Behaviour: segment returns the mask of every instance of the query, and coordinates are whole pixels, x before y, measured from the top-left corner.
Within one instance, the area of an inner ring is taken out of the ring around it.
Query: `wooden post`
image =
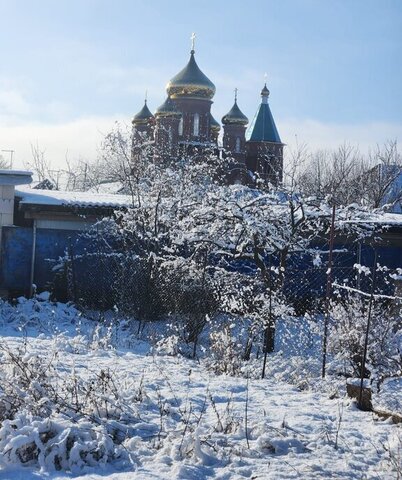
[[[71,265],[71,270],[72,280],[73,286],[72,284],[73,290],[73,300],[75,304],[77,301],[77,294],[76,275],[75,268],[73,251],[73,247],[71,237],[69,239],[69,249],[68,247]]]
[[[32,241],[31,263],[30,275],[29,296],[31,299],[34,293],[34,286],[33,288],[35,273],[35,265],[36,251],[37,229],[37,224],[36,219],[33,220]]]
[[[377,252],[375,249],[374,260],[372,278],[371,293],[369,302],[369,306],[367,323],[365,336],[365,340],[363,354],[361,365],[360,380],[360,388],[358,404],[359,408],[363,410],[363,393],[364,375],[365,367],[367,356],[368,343],[369,333],[371,321],[372,310],[374,299],[374,292],[376,284],[376,276],[377,256]]]
[[[334,235],[335,213],[335,203],[333,204],[332,213],[330,234],[329,255],[327,276],[326,295],[325,309],[324,324],[323,347],[322,366],[322,378],[324,378],[326,373],[327,342],[328,333],[329,313],[330,302],[331,298],[332,286],[332,273],[333,255]]]
[[[265,376],[267,357],[270,343],[272,340],[272,278],[271,261],[270,257],[269,266],[269,322],[264,332],[264,354],[262,374],[262,380]]]

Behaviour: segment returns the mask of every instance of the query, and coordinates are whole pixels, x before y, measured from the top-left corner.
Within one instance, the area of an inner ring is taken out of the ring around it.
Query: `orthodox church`
[[[282,182],[283,162],[283,144],[279,136],[268,102],[270,93],[265,83],[261,93],[261,103],[251,123],[238,107],[236,90],[233,107],[222,117],[223,135],[220,136],[221,126],[211,114],[211,108],[216,88],[210,79],[204,74],[195,61],[194,37],[189,61],[186,66],[169,81],[166,87],[167,97],[164,103],[152,114],[145,101],[143,108],[135,115],[132,121],[135,138],[154,142],[156,152],[159,152],[160,157],[173,159],[183,154],[204,149],[213,149],[222,158],[227,159],[227,172],[226,177],[228,183],[254,183],[258,179],[275,184]]]

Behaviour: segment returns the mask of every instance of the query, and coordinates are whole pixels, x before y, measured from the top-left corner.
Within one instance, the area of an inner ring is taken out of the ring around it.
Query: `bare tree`
[[[106,163],[103,163],[98,160],[92,163],[82,159],[71,161],[66,151],[64,168],[52,168],[51,163],[46,156],[46,150],[41,148],[38,143],[31,145],[32,160],[27,162],[26,167],[32,170],[41,185],[46,185],[46,189],[52,186],[56,189],[60,188],[70,191],[86,191],[92,188],[96,188],[103,181],[108,178],[108,171],[111,167],[106,168]]]
[[[0,155],[0,169],[8,169],[10,165],[10,163],[5,159],[3,155]]]
[[[329,196],[338,203],[345,204],[355,201],[356,187],[351,188],[354,179],[358,179],[361,175],[363,158],[357,148],[347,144],[343,144],[336,151],[322,150],[318,150],[311,155],[309,164],[298,174],[298,184],[301,191],[308,195],[313,195],[319,198],[323,198]]]
[[[310,155],[310,161],[305,163],[305,167],[299,168],[296,178],[298,189],[305,194],[315,196],[321,199],[329,196],[338,204],[360,203],[376,209],[386,203],[394,204],[402,199],[402,189],[396,183],[402,172],[402,164],[401,155],[397,152],[397,141],[388,141],[381,145],[377,145],[375,149],[365,156],[361,154],[358,148],[345,144],[334,151],[324,150],[319,150]]]
[[[402,190],[401,185],[397,183],[398,178],[402,176],[402,157],[397,148],[397,142],[395,140],[385,142],[382,146],[378,145],[369,155],[369,163],[374,166],[368,171],[368,175],[365,175],[362,183],[365,185],[365,194],[364,198],[367,203],[375,208],[379,207],[386,203],[393,205],[402,199]]]
[[[39,182],[43,181],[49,177],[50,165],[49,161],[45,158],[45,151],[40,148],[37,141],[36,145],[31,143],[31,151],[32,157],[31,162],[27,163],[28,168],[32,169],[35,174],[37,175]]]
[[[307,144],[303,143],[299,144],[296,137],[296,147],[294,148],[288,147],[285,151],[285,156],[283,176],[283,182],[289,190],[289,191],[294,192],[298,190],[299,188],[298,184],[299,180],[300,172],[304,171],[305,168],[311,157]]]

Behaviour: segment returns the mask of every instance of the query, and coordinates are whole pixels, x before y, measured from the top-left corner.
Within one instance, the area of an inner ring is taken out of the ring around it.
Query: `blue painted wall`
[[[5,289],[12,290],[17,290],[27,292],[29,291],[33,237],[33,228],[9,226],[2,229],[2,244],[0,262],[0,286]],[[36,248],[34,275],[34,282],[39,289],[44,289],[49,281],[53,278],[53,274],[52,270],[55,264],[55,260],[64,255],[70,243],[75,245],[79,232],[66,230],[37,229]]]
[[[29,289],[33,234],[33,228],[9,226],[2,229],[2,244],[0,260],[0,287],[9,290],[14,290],[27,293]],[[80,237],[80,232],[67,230],[37,229],[36,251],[34,281],[40,291],[46,288],[48,283],[54,276],[53,268],[58,258],[66,255],[67,251],[71,245],[74,257],[86,252],[90,252],[97,248],[84,238]],[[324,292],[326,281],[326,267],[328,256],[322,255],[323,266],[319,268],[314,267],[311,255],[292,255],[288,262],[288,269],[293,273],[286,279],[286,289],[300,296],[309,295],[321,296]],[[76,274],[80,281],[90,292],[106,291],[110,286],[110,281],[114,267],[105,263],[100,270],[94,263],[94,258],[78,258],[75,262]],[[346,252],[334,254],[334,262],[333,279],[343,283],[344,279],[354,280],[356,272],[352,265],[358,262],[356,245],[348,244]],[[377,246],[378,263],[389,267],[393,269],[402,267],[402,248],[395,246]],[[371,267],[373,263],[374,251],[372,247],[366,245],[362,246],[361,264]],[[362,277],[362,289],[369,288],[365,284],[370,278]],[[335,248],[342,248],[344,245],[336,245]],[[239,266],[240,270],[246,266]]]
[[[32,247],[32,229],[28,228],[10,226],[2,228],[2,233],[0,283],[1,287],[7,289],[12,289],[25,291],[29,291],[29,284]]]

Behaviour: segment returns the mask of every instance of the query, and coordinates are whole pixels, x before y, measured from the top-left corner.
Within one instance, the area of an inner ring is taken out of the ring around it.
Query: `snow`
[[[313,265],[316,267],[321,267],[322,265],[322,261],[321,257],[319,253],[318,253],[314,256],[313,261]]]
[[[395,274],[390,274],[390,278],[391,278],[396,281],[401,281],[402,279],[402,268],[397,268]]]
[[[371,271],[369,267],[356,263],[353,266],[353,268],[357,270],[359,274],[363,274],[362,273],[366,276],[370,275],[371,273]]]
[[[36,190],[25,186],[16,188],[15,195],[21,198],[20,204],[27,204],[57,206],[99,207],[108,207],[112,208],[127,207],[132,206],[132,198],[127,195],[122,195],[102,193],[79,192],[48,190]]]
[[[402,378],[395,377],[397,378],[389,378],[385,380],[381,387],[384,394],[378,399],[377,404],[378,409],[398,414],[401,414],[402,410]]]
[[[108,400],[109,416],[101,414],[102,422],[94,426],[90,416],[74,417],[53,410],[48,417],[35,417],[22,410],[17,413],[18,425],[4,422],[0,431],[0,479],[65,479],[98,480],[108,478],[113,480],[174,479],[315,479],[396,478],[395,464],[388,459],[397,459],[401,433],[399,426],[378,419],[371,413],[359,411],[353,402],[345,396],[341,385],[346,382],[333,377],[323,381],[318,378],[319,360],[311,356],[303,359],[301,345],[307,338],[311,354],[316,348],[314,334],[294,324],[278,326],[278,352],[268,357],[267,376],[263,381],[255,374],[256,358],[244,367],[247,378],[213,374],[207,369],[205,360],[191,360],[175,354],[174,349],[157,349],[164,326],[148,324],[140,340],[136,335],[138,324],[120,319],[117,327],[87,319],[70,304],[50,303],[45,293],[32,300],[20,298],[16,306],[0,303],[1,356],[4,374],[8,350],[16,355],[19,350],[26,365],[37,365],[53,376],[53,386],[62,395],[78,381],[89,383],[109,372],[116,390],[94,391],[98,402]],[[16,451],[28,441],[47,446],[37,460],[22,464]],[[389,381],[387,387],[394,395],[394,408],[401,404],[400,383]],[[121,444],[113,443],[109,432],[113,429],[121,435]],[[60,455],[62,470],[54,471],[54,455]],[[54,435],[47,442],[43,435],[49,428],[50,421]],[[66,455],[68,439],[75,438],[74,447]],[[111,418],[113,408],[122,413],[118,418]],[[34,384],[25,391],[35,391]],[[41,402],[46,406],[47,399],[42,397]]]
[[[396,225],[402,225],[402,214],[398,213],[378,213],[373,215],[368,219],[361,219],[355,218],[351,220],[346,221],[345,223],[366,223],[373,224]]]
[[[361,383],[361,379],[359,378],[350,378],[348,379],[347,380],[347,384],[360,387]],[[371,387],[370,380],[368,379],[364,379],[363,382],[363,388],[369,388]]]

